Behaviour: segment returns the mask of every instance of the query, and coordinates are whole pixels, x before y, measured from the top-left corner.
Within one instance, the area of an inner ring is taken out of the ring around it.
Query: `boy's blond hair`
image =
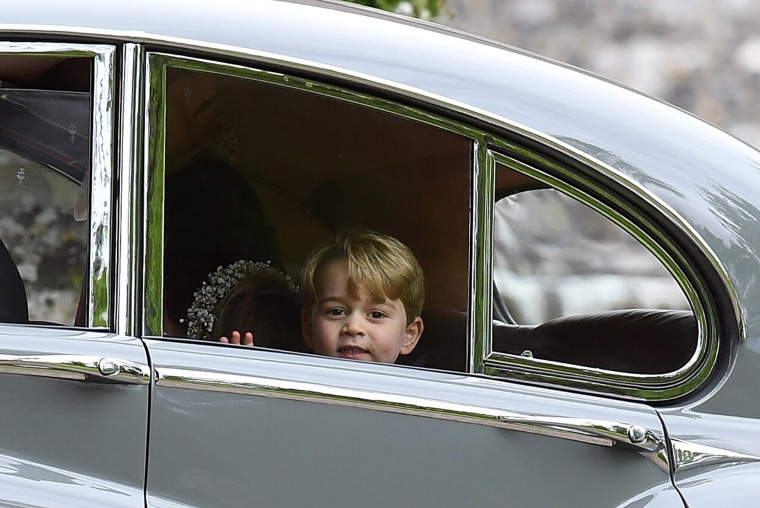
[[[391,236],[367,230],[357,230],[338,235],[335,242],[321,246],[311,253],[304,266],[302,280],[302,292],[305,310],[310,313],[317,299],[315,286],[321,270],[330,263],[337,260],[345,259],[348,265],[348,290],[351,297],[356,297],[360,289],[367,291],[371,297],[380,301],[399,299],[404,306],[408,324],[421,315],[424,299],[424,278],[422,270],[413,253],[406,245]]]

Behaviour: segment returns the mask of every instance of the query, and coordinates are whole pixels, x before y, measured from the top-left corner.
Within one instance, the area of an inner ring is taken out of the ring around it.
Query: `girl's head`
[[[279,275],[268,271],[250,273],[240,280],[218,303],[213,310],[216,317],[211,339],[216,340],[223,336],[230,337],[233,331],[238,331],[242,334],[252,332],[256,346],[287,350],[306,351],[301,338],[300,316],[301,312],[300,298],[290,281]]]

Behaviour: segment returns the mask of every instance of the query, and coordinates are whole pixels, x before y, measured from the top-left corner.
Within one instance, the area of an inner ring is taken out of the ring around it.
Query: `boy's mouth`
[[[345,346],[337,348],[337,352],[340,357],[347,358],[358,358],[363,355],[367,354],[367,351],[363,348],[353,345]]]

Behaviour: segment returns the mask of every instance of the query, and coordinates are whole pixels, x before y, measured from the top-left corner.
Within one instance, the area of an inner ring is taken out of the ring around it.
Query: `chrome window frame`
[[[274,84],[367,106],[415,120],[467,137],[472,141],[469,285],[469,303],[467,337],[467,372],[547,386],[561,386],[572,390],[639,401],[661,402],[674,400],[694,391],[705,381],[716,361],[718,349],[716,326],[708,317],[705,302],[709,302],[709,292],[670,239],[661,236],[652,222],[639,226],[628,218],[635,210],[618,197],[619,210],[606,206],[596,196],[610,196],[608,189],[559,165],[547,162],[531,150],[506,140],[516,134],[541,142],[546,148],[570,157],[614,181],[620,180],[634,192],[650,201],[653,209],[681,227],[684,223],[642,187],[618,175],[614,170],[576,150],[553,139],[517,126],[494,125],[509,130],[494,137],[493,133],[414,106],[348,90],[346,86],[328,84],[333,78],[366,83],[331,69],[311,69],[327,77],[323,81],[252,67],[272,65],[283,66],[282,58],[270,60],[260,56],[246,66],[161,52],[149,52],[147,56],[147,80],[150,98],[146,103],[145,116],[147,120],[145,166],[153,169],[145,178],[146,216],[151,221],[143,238],[146,248],[146,269],[144,283],[144,336],[161,337],[163,328],[163,199],[148,199],[152,196],[163,196],[164,174],[165,81],[167,67],[217,73]],[[689,363],[676,371],[665,375],[648,375],[607,371],[498,353],[492,350],[493,250],[493,215],[495,195],[495,175],[497,163],[547,184],[590,206],[633,235],[664,263],[686,293],[697,318],[699,333],[697,352]],[[508,156],[510,152],[529,156],[537,161],[533,166]],[[308,67],[301,61],[293,63],[292,73],[303,71]],[[399,88],[395,94],[417,99],[417,94]],[[394,88],[387,83],[379,83],[376,88],[386,93]],[[690,239],[701,245],[705,245],[696,233]],[[461,114],[461,105],[453,105],[452,112]]]
[[[115,86],[115,47],[111,45],[67,43],[0,41],[0,54],[61,56],[66,57],[87,57],[93,60],[91,89],[90,185],[89,214],[88,277],[86,296],[85,326],[95,328],[108,328],[113,325],[110,310],[112,301],[111,274],[114,269],[111,250],[113,229],[112,218],[114,187],[113,163],[114,159],[113,142],[115,112],[114,108]]]
[[[141,201],[144,147],[147,140],[145,136],[144,121],[146,76],[145,49],[142,45],[127,43],[120,47],[121,70],[119,84],[120,93],[118,103],[119,116],[117,173],[120,177],[118,183],[119,200],[116,215],[118,236],[116,240],[117,265],[114,273],[115,293],[113,298],[115,331],[120,335],[135,336],[139,328],[137,324],[141,315],[140,283],[142,276],[139,265],[141,248],[143,244],[142,237],[144,212]]]
[[[630,399],[652,402],[664,402],[684,397],[703,385],[712,372],[717,360],[719,347],[717,324],[712,318],[711,292],[689,260],[677,246],[674,239],[663,232],[649,215],[634,208],[611,189],[608,183],[600,184],[576,171],[512,144],[493,140],[487,155],[490,164],[499,165],[524,174],[590,207],[630,234],[661,262],[683,291],[697,322],[696,349],[689,361],[675,371],[662,374],[639,374],[605,370],[530,358],[493,351],[491,337],[480,338],[484,355],[484,374],[544,384],[556,384],[583,391],[623,396]],[[596,161],[586,160],[580,162],[614,181],[628,187],[658,212],[672,216],[671,223],[682,223],[666,206],[627,182],[618,180],[615,171]]]

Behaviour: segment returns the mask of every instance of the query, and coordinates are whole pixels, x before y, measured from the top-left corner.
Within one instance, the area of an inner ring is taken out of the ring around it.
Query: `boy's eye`
[[[340,316],[345,314],[344,310],[340,308],[330,308],[332,309],[328,309],[328,314],[331,315],[336,316]]]
[[[381,319],[386,316],[385,315],[383,312],[379,311],[371,311],[370,316],[374,319]]]

